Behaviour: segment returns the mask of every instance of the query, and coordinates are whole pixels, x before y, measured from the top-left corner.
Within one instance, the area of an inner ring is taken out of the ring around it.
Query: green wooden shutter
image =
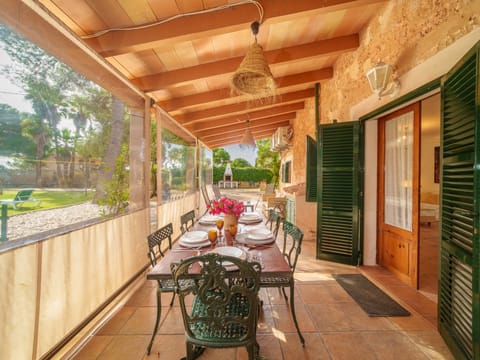
[[[318,147],[318,164],[319,168],[318,195],[317,246],[317,258],[349,264],[358,264],[360,259],[359,242],[360,237],[359,216],[360,193],[359,184],[360,171],[359,166],[360,132],[362,125],[359,121],[339,123],[319,126]]]
[[[442,138],[441,160],[442,164],[441,183],[441,230],[439,294],[439,330],[457,359],[480,359],[479,269],[480,263],[479,237],[480,163],[479,68],[479,44],[442,80],[442,122],[441,126]]]
[[[316,142],[314,139],[307,135],[306,140],[306,202],[317,202],[317,147]]]

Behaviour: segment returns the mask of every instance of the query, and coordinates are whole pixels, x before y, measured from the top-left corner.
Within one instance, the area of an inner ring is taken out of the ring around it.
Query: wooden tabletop
[[[276,243],[268,245],[262,245],[251,249],[241,244],[234,244],[239,248],[253,255],[261,256],[263,265],[262,272],[262,276],[276,275],[289,276],[293,275],[291,270]],[[177,241],[172,247],[172,249],[167,251],[165,257],[161,258],[155,267],[150,270],[147,275],[147,279],[154,280],[168,279],[172,276],[170,264],[180,262],[181,260],[198,254],[198,250],[186,248],[180,245]],[[233,238],[227,229],[224,233],[225,238],[221,245],[216,245],[213,247],[205,247],[200,249],[200,253],[208,252],[217,246],[234,246]],[[202,225],[197,222],[192,230],[206,230],[216,228],[214,225]],[[261,223],[240,226],[245,232],[251,227],[265,226],[263,220]]]

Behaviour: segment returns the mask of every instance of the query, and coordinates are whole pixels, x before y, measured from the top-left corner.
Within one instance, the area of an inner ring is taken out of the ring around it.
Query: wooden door
[[[378,156],[379,175],[378,184],[379,188],[378,199],[378,263],[388,269],[404,282],[413,286],[418,287],[418,222],[419,166],[420,104],[416,103],[379,119],[378,130],[379,147]]]

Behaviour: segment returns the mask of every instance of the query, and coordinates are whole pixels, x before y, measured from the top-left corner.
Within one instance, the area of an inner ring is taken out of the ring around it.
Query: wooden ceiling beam
[[[239,135],[233,136],[227,136],[222,138],[218,137],[217,139],[211,141],[205,142],[204,143],[208,145],[206,146],[212,147],[216,147],[229,145],[236,144],[240,144],[241,139],[242,141],[243,134]],[[252,130],[253,137],[257,140],[269,137],[273,134],[275,130],[272,131],[268,130],[264,130],[266,131],[254,132]]]
[[[220,61],[207,63],[194,66],[132,79],[130,80],[142,90],[146,92],[151,92],[163,89],[176,84],[229,73],[233,73],[237,69],[244,57],[243,56]],[[357,49],[359,45],[359,38],[358,34],[344,36],[280,49],[263,52],[268,65],[277,64],[294,60],[298,61],[305,58],[334,55]]]
[[[225,117],[212,120],[208,120],[203,122],[194,123],[190,125],[184,125],[188,130],[194,133],[198,130],[203,130],[207,129],[216,128],[218,124],[227,125],[233,125],[239,122],[244,122],[248,117],[250,120],[254,119],[268,117],[288,113],[295,112],[304,109],[304,102],[303,101],[295,103],[288,104],[272,107],[267,109],[259,110],[248,112],[248,115],[244,114],[240,115],[233,115]]]
[[[255,128],[266,125],[279,124],[277,123],[288,122],[296,118],[296,113],[293,112],[264,118],[250,120],[250,127]],[[208,129],[204,130],[198,130],[194,133],[199,137],[212,134],[222,134],[229,131],[243,130],[247,127],[246,122],[240,122],[234,125],[228,125],[220,124],[215,128]]]
[[[163,109],[168,112],[174,111],[201,104],[218,101],[231,98],[231,91],[229,88],[225,88],[182,97],[180,97],[156,103]],[[328,67],[317,70],[296,74],[286,76],[275,79],[277,85],[277,89],[304,84],[313,84],[320,81],[330,79],[333,77],[333,67]]]
[[[234,8],[214,12],[214,16],[210,13],[182,17],[163,23],[141,29],[122,31],[111,31],[93,38],[84,38],[85,42],[104,57],[115,56],[127,53],[141,51],[165,45],[171,45],[186,41],[190,41],[210,36],[220,35],[234,31],[239,31],[249,28],[252,19],[258,19],[258,10],[253,6],[238,6]],[[297,0],[293,1],[277,0],[262,0],[262,6],[264,10],[265,23],[270,24],[294,19],[303,16],[307,16],[309,12],[313,14],[324,13],[331,11],[339,11],[374,3],[382,3],[386,0],[324,0],[320,2],[316,0]]]
[[[244,124],[240,124],[240,126],[234,128],[229,126],[228,130],[223,130],[213,129],[209,132],[203,133],[203,135],[197,134],[197,136],[203,139],[208,139],[232,135],[237,134],[243,135],[248,127],[252,131],[270,130],[275,129],[282,126],[287,126],[290,124],[289,120],[284,120],[282,121],[278,121],[274,123],[262,124],[257,124],[256,126]]]
[[[246,101],[238,103],[220,106],[208,109],[202,110],[180,115],[174,117],[176,121],[183,125],[191,124],[200,121],[226,115],[227,114],[244,113],[252,110],[251,102]],[[257,108],[264,108],[271,107],[277,104],[287,103],[305,99],[314,96],[314,88],[283,94],[276,97],[273,103],[264,105],[260,104]]]

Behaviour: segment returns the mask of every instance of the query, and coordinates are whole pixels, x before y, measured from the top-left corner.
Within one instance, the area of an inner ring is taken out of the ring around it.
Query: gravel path
[[[82,221],[100,217],[100,211],[101,207],[95,204],[89,203],[82,204],[47,210],[43,210],[12,216],[8,218],[7,229],[7,236],[8,240],[13,240],[45,231],[76,223]]]

